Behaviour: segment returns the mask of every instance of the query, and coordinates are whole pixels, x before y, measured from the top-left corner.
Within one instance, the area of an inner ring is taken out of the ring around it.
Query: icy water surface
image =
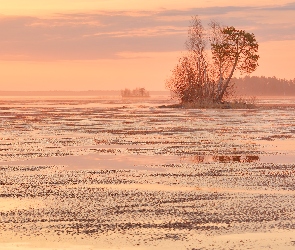
[[[44,98],[4,98],[0,104],[0,249],[204,249],[295,249],[295,110],[294,99],[267,99],[259,100],[262,106],[253,110],[191,110],[164,108],[158,106],[171,103],[165,98],[153,98],[145,100],[129,100],[94,98]]]

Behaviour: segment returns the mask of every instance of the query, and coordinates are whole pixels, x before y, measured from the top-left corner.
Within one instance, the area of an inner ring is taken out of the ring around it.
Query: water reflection
[[[213,162],[226,163],[234,162],[247,163],[256,162],[260,161],[260,157],[257,155],[194,155],[196,156],[182,157],[183,162],[188,160],[194,163],[215,163]]]
[[[38,165],[60,165],[67,166],[66,169],[131,169],[144,170],[163,171],[165,170],[158,165],[174,164],[191,163],[215,163],[213,162],[226,163],[235,162],[248,163],[262,161],[258,155],[206,155],[184,156],[181,157],[173,155],[112,155],[89,154],[76,156],[71,155],[59,157],[43,157],[32,159],[15,161],[3,162],[0,161],[0,165]],[[159,167],[155,167],[156,164]]]

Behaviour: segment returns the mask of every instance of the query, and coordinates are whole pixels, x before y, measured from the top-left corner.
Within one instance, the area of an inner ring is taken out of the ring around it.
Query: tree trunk
[[[229,84],[234,72],[238,62],[239,56],[239,54],[237,54],[235,60],[233,67],[230,74],[225,83],[223,86],[223,87],[220,93],[218,93],[218,95],[216,99],[215,98],[215,102],[220,103],[222,100],[226,90],[228,88]]]

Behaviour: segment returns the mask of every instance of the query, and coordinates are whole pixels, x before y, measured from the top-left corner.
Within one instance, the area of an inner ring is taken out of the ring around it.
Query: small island
[[[122,98],[149,98],[150,96],[148,91],[144,88],[138,88],[131,90],[126,88],[123,90],[121,90],[121,94]]]
[[[239,30],[232,26],[223,26],[217,22],[213,21],[208,24],[208,28],[205,28],[198,16],[193,16],[188,32],[188,38],[185,44],[187,49],[186,54],[180,58],[177,64],[172,71],[172,75],[166,82],[166,86],[171,92],[173,98],[177,100],[180,104],[172,107],[191,108],[254,108],[251,98],[250,102],[237,98],[234,92],[235,88],[235,84],[232,79],[236,70],[239,70],[241,75],[251,73],[257,69],[259,56],[258,51],[259,46],[254,34],[246,32],[245,30]]]

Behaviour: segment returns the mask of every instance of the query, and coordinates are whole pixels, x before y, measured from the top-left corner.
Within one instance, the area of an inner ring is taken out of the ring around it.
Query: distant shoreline
[[[121,91],[119,90],[94,90],[92,91],[0,91],[0,96],[116,96],[121,97]],[[149,91],[151,96],[156,95],[170,95],[170,91]]]
[[[0,91],[0,96],[93,96],[91,97],[100,96],[117,96],[121,98],[122,98],[121,91],[119,90],[89,90],[87,91]],[[258,98],[263,97],[275,98],[276,97],[287,97],[285,98],[295,97],[295,95],[272,95],[268,94],[264,95],[260,94],[249,94],[237,93],[237,97],[242,96],[246,97],[249,96],[254,96]],[[170,96],[170,92],[168,91],[149,91],[151,97],[153,96],[157,96],[161,95],[166,96]]]

